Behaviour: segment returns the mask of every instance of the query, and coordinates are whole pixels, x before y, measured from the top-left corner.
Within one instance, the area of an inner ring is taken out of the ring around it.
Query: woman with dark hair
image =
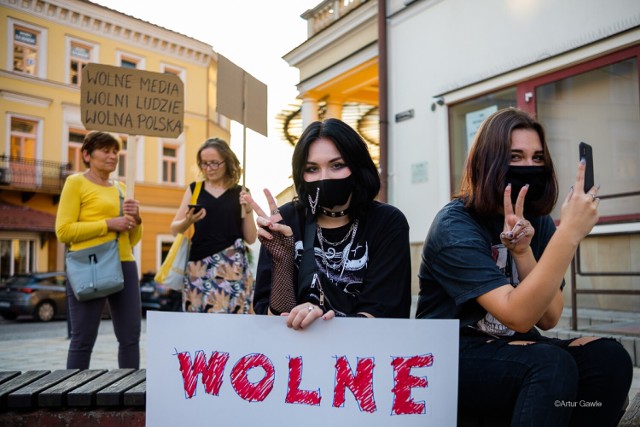
[[[138,201],[131,199],[122,200],[127,188],[123,184],[111,178],[111,174],[116,170],[120,145],[119,138],[107,132],[92,131],[85,136],[81,150],[83,163],[88,169],[84,172],[69,176],[64,184],[56,217],[56,236],[60,242],[69,244],[70,251],[88,248],[117,239],[124,279],[124,289],[108,296],[81,302],[76,299],[69,284],[67,288],[68,311],[71,328],[71,337],[67,361],[67,369],[88,369],[93,348],[96,340],[105,302],[108,301],[115,334],[119,342],[118,363],[119,368],[139,368],[140,355],[139,342],[141,327],[141,307],[138,271],[132,248],[141,240],[142,228]]]
[[[558,229],[549,215],[558,197],[557,181],[542,126],[525,112],[511,108],[495,112],[481,124],[469,153],[460,191],[435,217],[425,241],[419,274],[420,291],[416,317],[428,319],[456,319],[460,320],[458,411],[460,420],[485,418],[487,425],[578,426],[616,426],[631,383],[632,366],[629,355],[619,343],[608,338],[582,337],[563,340],[542,336],[538,329],[547,330],[557,325],[563,308],[564,275],[581,240],[587,235],[598,220],[598,186],[584,192],[585,161],[581,159],[575,183],[564,200]]]
[[[318,318],[329,319],[336,316],[408,318],[410,313],[410,272],[409,227],[405,217],[397,208],[374,200],[380,190],[380,178],[365,141],[349,126],[336,118],[310,124],[304,131],[295,147],[292,159],[292,169],[297,198],[278,208],[271,194],[265,189],[270,211],[266,214],[249,196],[245,196],[258,215],[258,236],[262,244],[258,266],[254,306],[257,314],[288,314],[287,325],[295,329],[305,328]]]
[[[224,140],[217,138],[210,138],[203,143],[197,153],[197,165],[204,180],[199,182],[192,182],[185,191],[181,204],[171,225],[172,234],[184,233],[193,225],[194,229],[183,289],[183,311],[192,312],[235,313],[252,313],[253,278],[250,270],[245,242],[250,244],[256,241],[256,227],[253,217],[253,211],[241,197],[246,193],[238,183],[242,173],[240,164],[235,154]],[[198,192],[196,203],[199,207],[190,207],[193,192]]]

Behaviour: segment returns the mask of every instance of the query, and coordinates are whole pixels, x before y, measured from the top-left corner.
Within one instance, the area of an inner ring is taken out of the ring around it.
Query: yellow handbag
[[[188,260],[191,242],[189,237],[183,233],[178,233],[166,257],[154,278],[155,281],[162,284],[167,287],[176,290],[182,290],[185,271]],[[202,185],[202,180],[196,183],[191,199],[190,204],[196,204]]]

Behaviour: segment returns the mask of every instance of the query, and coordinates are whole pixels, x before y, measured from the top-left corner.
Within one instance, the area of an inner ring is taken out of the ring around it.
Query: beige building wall
[[[135,197],[140,201],[144,228],[143,239],[134,250],[141,272],[156,271],[161,263],[162,243],[170,242],[169,225],[180,202],[187,184],[196,179],[195,160],[198,147],[206,138],[217,137],[230,141],[229,121],[216,113],[216,67],[217,55],[208,44],[152,24],[85,1],[19,1],[0,0],[0,155],[10,156],[11,116],[23,117],[38,123],[38,140],[33,158],[64,164],[69,161],[68,148],[69,130],[84,128],[80,114],[80,89],[70,81],[69,47],[72,40],[91,47],[92,56],[89,62],[120,66],[123,59],[137,62],[137,68],[154,72],[175,71],[183,81],[185,97],[184,132],[176,140],[139,135],[136,141],[137,151]],[[55,235],[31,233],[28,229],[0,230],[0,238],[37,238],[37,270],[63,269],[63,246],[56,243]],[[59,192],[44,193],[38,188],[19,188],[9,185],[0,189],[0,202],[25,207],[55,215]],[[38,68],[33,74],[13,71],[13,40],[15,27],[24,27],[38,34]],[[174,183],[163,181],[163,144],[171,144],[177,151],[177,176]]]

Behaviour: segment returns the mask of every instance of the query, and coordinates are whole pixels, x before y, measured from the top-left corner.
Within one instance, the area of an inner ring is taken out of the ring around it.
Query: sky
[[[265,186],[275,195],[290,184],[292,146],[280,139],[275,127],[275,116],[295,100],[297,94],[296,85],[300,79],[298,69],[290,67],[282,57],[307,39],[307,22],[300,17],[305,11],[319,5],[322,0],[215,0],[207,2],[200,0],[181,0],[168,6],[161,6],[157,0],[92,0],[93,2],[180,33],[211,45],[216,52],[224,56],[268,86],[268,138],[247,129],[246,172],[246,184],[259,204],[266,207],[262,190]],[[230,143],[242,163],[242,125],[232,122]],[[195,162],[195,158],[186,160]]]

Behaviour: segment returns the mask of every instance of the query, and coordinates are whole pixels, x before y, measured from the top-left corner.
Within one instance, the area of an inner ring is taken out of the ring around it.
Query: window
[[[94,48],[92,45],[76,40],[69,40],[68,51],[69,64],[68,77],[68,83],[77,86],[81,85],[82,70],[85,65],[93,61],[94,52]]]
[[[636,48],[621,52],[529,82],[533,92],[538,119],[545,127],[547,139],[557,173],[560,188],[565,189],[573,185],[578,157],[578,142],[583,141],[593,145],[595,181],[601,188],[598,195],[606,202],[599,206],[600,222],[621,222],[640,219],[640,132],[639,78],[638,61],[640,57],[640,46]],[[559,218],[561,204],[558,202],[552,216]]]
[[[36,153],[37,129],[38,124],[37,122],[15,117],[11,117],[11,136],[10,155],[11,157],[27,159],[35,159]]]
[[[145,70],[145,58],[129,53],[119,51],[117,52],[116,63],[125,68],[138,69]]]
[[[516,106],[516,88],[509,88],[494,93],[485,95],[453,106],[449,108],[451,168],[451,190],[452,194],[457,193],[460,187],[465,161],[474,137],[480,123],[489,115],[497,110]]]
[[[165,144],[163,147],[162,164],[162,183],[177,183],[177,147],[170,145]]]
[[[581,140],[593,145],[594,155],[595,181],[601,186],[599,196],[607,203],[601,203],[599,209],[601,223],[636,221],[640,219],[640,105],[639,67],[640,46],[636,46],[521,83],[512,88],[504,89],[450,106],[449,111],[450,136],[451,188],[452,194],[458,191],[468,149],[479,124],[489,114],[499,109],[515,106],[535,114],[545,128],[547,141],[557,174],[560,191],[559,200],[551,216],[559,220],[562,201],[567,189],[574,184],[578,158],[578,145]]]
[[[0,279],[4,280],[18,273],[29,273],[35,271],[36,259],[36,240],[20,238],[11,239],[3,238],[0,241]]]
[[[39,36],[39,32],[28,28],[16,25],[13,31],[13,71],[34,75],[38,75],[38,58]]]
[[[82,159],[81,147],[86,133],[85,131],[72,129],[69,131],[68,152],[68,162],[71,163],[71,172],[79,172],[85,170],[85,166]]]
[[[161,70],[163,73],[170,74],[174,75],[178,77],[184,82],[186,79],[185,80],[186,71],[177,67],[172,66],[163,64],[161,64]]]
[[[127,155],[127,137],[124,135],[119,135],[122,142],[118,156],[117,176],[119,179],[123,179],[126,177],[126,173],[127,167],[126,169]]]
[[[137,67],[137,62],[130,60],[126,59],[122,59],[121,61],[121,65],[120,66],[124,68],[136,69]]]

